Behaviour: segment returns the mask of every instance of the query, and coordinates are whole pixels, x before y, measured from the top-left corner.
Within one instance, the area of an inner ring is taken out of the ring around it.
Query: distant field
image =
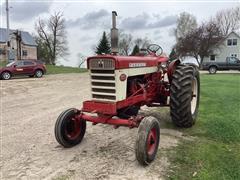
[[[86,68],[82,68],[72,67],[61,66],[47,65],[47,74],[55,74],[70,73],[79,73],[86,72],[87,70]]]
[[[0,61],[0,67],[5,67],[6,63],[5,61],[3,62],[4,61]]]
[[[170,174],[170,179],[192,179],[207,180],[218,179],[235,180],[240,179],[240,152],[239,154],[240,146],[240,74],[221,74],[211,75],[205,74],[201,76],[201,96],[199,116],[195,126],[192,128],[182,130],[184,134],[196,137],[196,140],[192,141],[182,141],[181,145],[171,151],[169,155],[172,165],[172,171]]]

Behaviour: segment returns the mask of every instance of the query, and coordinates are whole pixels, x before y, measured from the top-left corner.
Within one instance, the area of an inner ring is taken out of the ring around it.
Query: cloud
[[[177,19],[177,15],[166,16],[164,17],[160,14],[156,14],[150,15],[147,13],[143,13],[137,15],[133,17],[126,17],[124,18],[120,17],[116,19],[119,23],[118,28],[128,30],[133,30],[152,29],[157,28],[166,27],[170,26],[176,23]],[[85,30],[95,29],[96,27],[100,28],[109,29],[111,28],[111,13],[108,11],[104,9],[100,9],[100,10],[87,13],[81,17],[80,17],[76,19],[70,19],[66,21],[67,27],[68,28],[73,28],[77,27],[82,29]]]
[[[144,13],[143,14],[135,16],[136,17],[129,17],[122,20],[121,25],[120,25],[122,29],[128,29],[133,30],[142,29],[146,27],[149,16],[148,14]]]
[[[76,20],[67,20],[67,26],[68,28],[75,27],[79,27],[86,30],[89,29],[95,29],[95,28],[100,26],[103,27],[110,27],[110,23],[108,26],[103,19],[108,19],[109,23],[111,21],[110,17],[110,13],[107,11],[103,9],[100,9],[102,10],[90,12],[85,14],[83,17],[75,19]]]
[[[131,30],[146,29],[150,29],[166,27],[176,24],[177,18],[179,18],[175,15],[171,15],[163,17],[159,14],[155,14],[152,16],[146,13],[143,13],[143,14],[135,16],[136,17],[129,17],[122,20],[121,24],[121,28]]]
[[[176,23],[177,22],[177,18],[179,18],[175,15],[170,15],[172,16],[167,16],[162,19],[159,20],[155,22],[148,25],[149,28],[158,28],[170,26]]]
[[[11,2],[10,0],[9,5],[10,9],[9,12],[11,20],[16,22],[18,21],[23,22],[28,21],[35,17],[39,16],[40,14],[47,13],[49,12],[52,2],[47,1],[49,2],[43,1],[44,2],[25,1],[21,1],[19,2],[15,1]],[[5,4],[4,5],[5,7]]]

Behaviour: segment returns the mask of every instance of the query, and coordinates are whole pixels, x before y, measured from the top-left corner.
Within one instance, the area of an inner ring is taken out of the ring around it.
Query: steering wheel
[[[154,53],[159,56],[160,55],[163,53],[163,49],[161,48],[162,47],[156,44],[150,44],[147,48],[147,50],[153,53]]]

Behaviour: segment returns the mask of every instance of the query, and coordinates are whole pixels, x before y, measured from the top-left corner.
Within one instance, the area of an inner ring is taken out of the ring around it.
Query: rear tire
[[[41,70],[36,70],[35,73],[35,77],[40,78],[43,76],[43,71]]]
[[[149,116],[150,117],[145,117],[141,122],[138,130],[138,134],[135,148],[136,158],[141,165],[147,165],[153,161],[154,160],[157,153],[159,144],[160,136],[160,124],[156,118]]]
[[[11,73],[7,71],[6,71],[1,74],[1,78],[4,80],[8,80],[11,79]]]
[[[217,67],[215,66],[210,66],[209,69],[209,74],[215,74],[217,71]]]
[[[187,128],[190,127],[194,125],[197,117],[199,104],[200,88],[200,82],[199,73],[196,67],[195,67],[188,65],[181,65],[177,66],[172,78],[172,81],[170,89],[170,113],[174,124],[179,127],[183,127]]]
[[[55,125],[55,137],[58,143],[67,148],[74,146],[80,143],[82,140],[85,134],[86,128],[86,121],[82,120],[78,120],[78,119],[74,117],[80,113],[79,110],[75,109],[76,108],[71,108],[61,113],[58,118]]]

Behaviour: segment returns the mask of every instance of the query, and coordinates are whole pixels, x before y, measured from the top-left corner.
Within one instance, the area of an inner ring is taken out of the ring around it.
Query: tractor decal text
[[[146,63],[129,63],[129,67],[145,67],[146,65]]]

